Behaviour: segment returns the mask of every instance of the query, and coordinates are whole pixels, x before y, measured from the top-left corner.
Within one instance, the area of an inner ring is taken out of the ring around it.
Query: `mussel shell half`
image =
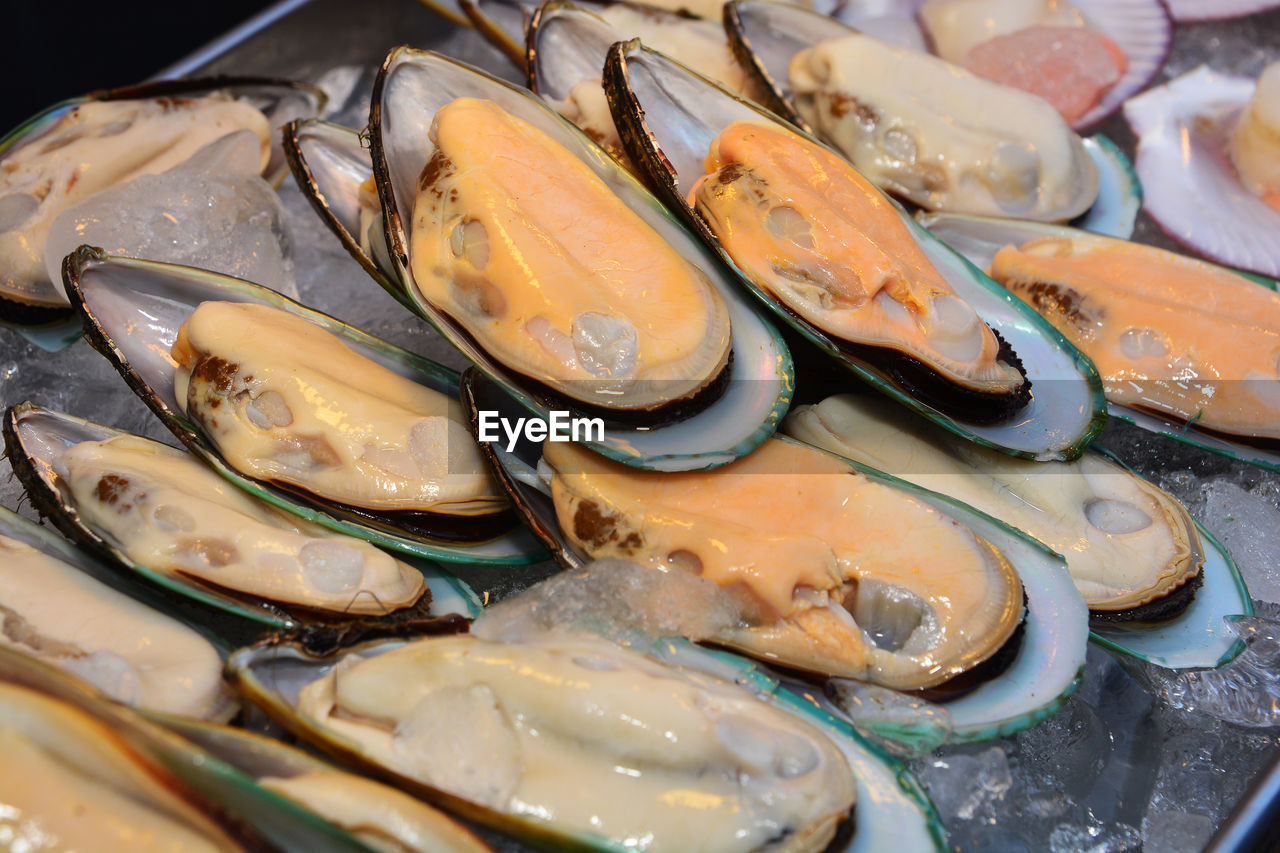
[[[457,375],[447,368],[403,350],[255,284],[195,268],[107,256],[96,250],[83,248],[68,258],[64,271],[70,299],[82,317],[90,344],[108,359],[134,391],[186,447],[236,485],[275,506],[329,528],[410,555],[447,562],[519,564],[537,561],[544,557],[523,531],[516,529],[488,542],[501,530],[484,521],[479,527],[469,519],[432,513],[428,530],[400,528],[393,517],[359,513],[320,499],[241,475],[224,459],[196,421],[186,416],[174,395],[175,363],[169,353],[181,325],[201,302],[213,300],[266,304],[295,314],[342,338],[354,351],[407,378],[448,395],[457,394]]]
[[[754,54],[756,70],[781,103],[776,105],[780,114],[793,121],[799,119],[790,103],[786,69],[792,55],[805,47],[855,31],[856,24],[845,23],[839,14],[834,22],[815,10],[767,0],[732,0],[725,7],[726,28],[745,62]],[[1158,0],[1078,0],[1078,8],[1124,51],[1127,62],[1123,75],[1088,112],[1073,122],[1071,127],[1078,130],[1094,126],[1118,110],[1126,99],[1146,88],[1159,73],[1172,45],[1173,26],[1164,4]]]
[[[1040,316],[901,213],[925,254],[956,292],[971,304],[987,324],[1005,338],[1022,362],[1032,386],[1032,400],[1007,421],[985,425],[962,422],[919,399],[886,372],[852,356],[825,333],[785,309],[740,271],[738,277],[760,302],[838,364],[893,399],[934,422],[977,443],[1021,457],[1037,459],[1070,459],[1078,457],[1103,427],[1105,415],[1101,381],[1091,362]],[[633,156],[673,208],[712,247],[719,243],[684,199],[694,181],[703,174],[703,161],[712,140],[734,120],[771,122],[784,128],[773,116],[665,56],[633,42],[613,46],[604,77],[614,117]],[[727,254],[719,250],[727,267],[738,270]]]
[[[17,685],[64,704],[104,725],[138,758],[149,772],[158,772],[164,784],[180,796],[191,801],[238,841],[246,851],[261,852],[300,849],[322,853],[371,853],[368,846],[301,807],[257,785],[250,775],[180,736],[150,721],[146,716],[102,699],[59,671],[23,655],[0,649],[0,683]],[[227,730],[223,727],[205,724],[201,727]]]
[[[526,32],[539,4],[527,0],[462,0],[456,0],[470,25],[504,53],[506,57],[519,68],[526,69]]]
[[[310,774],[320,774],[339,791],[346,793],[348,784],[359,784],[362,795],[351,799],[352,811],[368,801],[366,797],[378,783],[353,775],[279,740],[241,728],[212,724],[145,710],[139,712],[142,717],[178,735],[261,784],[265,777],[287,780]],[[438,822],[448,824],[458,846],[446,848],[453,853],[477,853],[492,850],[460,824],[428,806],[414,801],[414,807],[431,811]],[[387,816],[386,811],[362,816],[362,826],[370,835],[391,834],[398,830],[410,833],[417,829],[416,824],[404,827],[381,823],[379,819]],[[338,826],[340,818],[315,810],[316,816]],[[406,794],[387,787],[385,793],[388,797],[403,798]],[[432,849],[426,846],[432,839],[418,837],[419,849]],[[296,805],[302,804],[282,794],[271,794]],[[399,817],[401,813],[397,808],[391,816]]]
[[[1004,245],[1019,245],[1035,238],[1085,236],[1078,230],[1059,225],[953,214],[920,213],[917,218],[923,225],[980,269],[989,269],[994,255]],[[1274,471],[1280,471],[1280,451],[1271,446],[1257,446],[1233,440],[1222,433],[1202,431],[1193,423],[1187,423],[1115,403],[1107,403],[1108,416],[1139,426],[1149,431],[1181,443]],[[1278,290],[1277,282],[1261,276],[1223,267],[1270,290]]]
[[[189,80],[166,80],[95,92],[55,104],[32,117],[0,139],[0,161],[10,152],[36,139],[51,128],[68,112],[80,104],[90,101],[134,100],[200,94],[224,91],[251,103],[267,114],[271,127],[275,128],[297,117],[316,115],[323,107],[327,98],[321,90],[308,84],[268,78],[244,77],[215,77]],[[0,319],[20,325],[45,324],[66,318],[67,302],[60,282],[40,281],[23,282],[19,289],[6,287],[0,291]],[[278,144],[273,144],[270,160],[264,172],[267,181],[278,185],[286,173],[284,154]]]
[[[326,673],[348,654],[374,655],[402,644],[404,639],[374,640],[317,653],[285,634],[235,652],[228,664],[228,676],[243,695],[293,734],[349,766],[379,778],[472,821],[497,829],[544,849],[568,849],[600,853],[621,853],[623,847],[601,836],[572,835],[541,823],[494,811],[399,774],[369,760],[352,743],[295,711],[300,688]],[[657,642],[655,649],[640,649],[667,662],[733,680],[766,700],[802,717],[819,728],[844,752],[854,770],[858,791],[854,837],[839,853],[872,853],[893,840],[894,847],[903,851],[939,851],[945,848],[945,834],[938,817],[919,784],[900,763],[860,737],[851,726],[778,686],[777,680],[761,672],[754,664],[727,654],[703,650],[679,640]]]
[[[409,268],[407,214],[413,207],[418,179],[433,150],[428,134],[436,109],[462,96],[488,99],[551,136],[589,166],[624,202],[712,281],[727,307],[732,327],[731,363],[726,390],[712,403],[691,413],[681,412],[674,421],[639,429],[620,427],[606,428],[603,441],[591,444],[592,449],[626,465],[667,470],[696,470],[723,465],[755,448],[776,429],[795,389],[791,357],[779,333],[739,291],[713,255],[650,194],[586,136],[532,94],[442,55],[401,47],[388,54],[375,83],[370,126],[374,171],[383,208],[387,241],[401,281],[416,303],[416,311],[532,414],[547,421],[551,410],[578,410],[570,400],[522,377],[487,354],[458,324],[419,296]]]
[[[358,131],[314,118],[291,121],[282,131],[284,153],[297,185],[322,220],[347,251],[378,284],[406,308],[413,310],[413,305],[400,286],[387,254],[379,210],[370,223],[365,224],[363,207],[360,202],[362,184],[373,176],[369,152]]]
[[[765,0],[733,0],[725,4],[725,25],[731,44],[740,60],[758,79],[768,107],[788,121],[815,136],[813,129],[800,115],[792,102],[788,71],[791,58],[801,50],[829,39],[856,32],[854,28],[803,8]],[[1074,222],[1080,227],[1123,238],[1132,235],[1137,211],[1142,203],[1142,188],[1127,157],[1106,137],[1098,135],[1082,140],[1087,153],[1097,169],[1099,180],[1098,195],[1092,206]],[[1109,106],[1111,112],[1119,108],[1122,99]]]
[[[1084,663],[1088,637],[1088,610],[1066,571],[1064,560],[1039,542],[995,519],[945,496],[919,488],[887,474],[849,460],[843,460],[854,471],[912,495],[971,528],[1004,554],[1020,576],[1028,601],[1023,642],[1011,664],[1000,675],[946,704],[954,727],[953,742],[979,741],[1006,735],[1028,727],[1051,715],[1077,688]],[[553,502],[536,469],[542,454],[541,444],[522,440],[511,453],[495,445],[481,445],[516,507],[561,565],[567,569],[583,568],[588,558],[576,552],[559,526]],[[463,376],[463,405],[472,410],[474,429],[478,410],[497,410],[504,415],[513,408],[498,388],[477,371],[469,371]]]
[[[7,410],[4,420],[6,452],[33,505],[62,533],[158,592],[196,603],[190,609],[192,621],[211,627],[220,635],[238,640],[258,634],[264,625],[279,629],[304,624],[323,624],[352,621],[351,617],[296,605],[276,603],[206,584],[186,575],[157,570],[139,565],[88,526],[76,509],[66,485],[54,467],[63,450],[81,442],[103,440],[130,433],[24,402]],[[422,573],[431,592],[430,614],[462,613],[470,616],[480,612],[480,604],[474,593],[459,580],[426,560],[398,557]],[[231,615],[232,619],[215,619],[209,608]]]

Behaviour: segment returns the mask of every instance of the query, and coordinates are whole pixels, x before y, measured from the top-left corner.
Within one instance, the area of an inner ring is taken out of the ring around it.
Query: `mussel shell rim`
[[[414,310],[412,303],[403,291],[382,271],[371,257],[362,249],[358,238],[350,232],[334,213],[304,153],[301,138],[303,132],[309,128],[322,128],[328,132],[346,132],[359,139],[359,132],[338,124],[318,119],[296,119],[285,125],[282,132],[283,149],[288,166],[301,193],[348,253],[370,276],[381,287],[398,302],[410,310]]]

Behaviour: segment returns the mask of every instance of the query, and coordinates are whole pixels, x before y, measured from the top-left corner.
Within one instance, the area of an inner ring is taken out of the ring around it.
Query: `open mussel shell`
[[[1112,456],[1090,449],[1078,463],[1049,464],[995,460],[920,422],[903,431],[881,400],[870,398],[834,398],[807,410],[794,410],[782,428],[794,438],[897,474],[920,485],[969,501],[1061,552],[1070,570],[1098,585],[1163,591],[1169,602],[1179,602],[1180,580],[1195,590],[1181,613],[1158,622],[1140,621],[1161,606],[1158,596],[1136,611],[1091,610],[1092,640],[1111,649],[1170,669],[1212,668],[1232,660],[1244,647],[1224,619],[1230,615],[1252,613],[1252,603],[1244,582],[1226,550],[1170,495],[1143,480]],[[1088,506],[1100,503],[1120,511],[1144,499],[1152,500],[1149,525],[1091,536],[1090,528],[1072,522],[1089,517]],[[1145,580],[1120,582],[1131,570]],[[1098,549],[1098,545],[1126,547],[1122,553]]]
[[[813,130],[799,114],[792,102],[788,71],[792,57],[801,50],[826,40],[857,32],[844,24],[800,7],[762,0],[734,0],[725,6],[725,26],[735,50],[743,63],[757,76],[771,110],[812,135]],[[1142,189],[1127,158],[1109,139],[1100,135],[1082,140],[1086,151],[1097,168],[1099,183],[1098,195],[1091,207],[1075,221],[1079,227],[1124,238],[1132,234],[1137,211],[1142,202]],[[1108,109],[1119,108],[1122,99]]]
[[[1280,277],[1280,212],[1244,186],[1227,150],[1238,115],[1248,105],[1257,81],[1253,78],[1219,73],[1202,66],[1126,102],[1124,116],[1137,139],[1136,168],[1147,190],[1143,208],[1169,237],[1193,252],[1219,263],[1274,277]]]
[[[321,89],[302,83],[266,78],[244,77],[214,77],[188,80],[166,80],[95,92],[61,102],[42,111],[0,138],[0,162],[8,154],[39,138],[76,106],[89,101],[135,100],[207,94],[221,90],[250,103],[265,113],[273,129],[297,117],[317,115],[327,99]],[[42,275],[40,280],[9,282],[0,288],[0,321],[21,326],[42,326],[27,336],[48,350],[64,346],[75,339],[74,324],[60,282],[50,282]],[[276,144],[263,174],[270,183],[279,184],[286,172],[283,150]]]
[[[100,441],[130,433],[27,403],[10,408],[4,419],[4,432],[7,452],[14,469],[37,510],[68,537],[159,590],[235,617],[229,624],[211,622],[208,612],[194,618],[201,624],[214,625],[218,633],[244,637],[247,630],[260,630],[263,625],[279,629],[305,624],[351,621],[352,617],[289,604],[276,603],[210,585],[189,576],[140,566],[89,526],[76,509],[67,485],[56,469],[57,460],[66,449],[84,441]],[[432,594],[429,613],[436,615],[451,613],[474,615],[481,609],[477,597],[465,584],[426,560],[404,560],[422,573]]]
[[[436,110],[462,96],[486,99],[544,132],[582,160],[637,214],[709,278],[726,305],[732,328],[731,361],[726,391],[711,403],[680,419],[639,429],[606,425],[603,440],[589,444],[593,450],[627,465],[668,470],[691,470],[720,466],[751,451],[774,431],[789,403],[795,385],[791,357],[779,333],[741,293],[713,255],[646,190],[588,138],[532,94],[441,55],[401,47],[390,52],[375,82],[370,128],[374,169],[383,209],[388,244],[401,281],[424,319],[514,398],[527,413],[548,421],[552,410],[578,410],[572,402],[490,357],[456,321],[420,297],[409,267],[407,228],[421,172],[434,150],[428,134]]]
[[[306,850],[321,853],[372,853],[372,848],[296,804],[259,786],[249,774],[139,714],[116,704],[105,701],[59,671],[23,655],[0,649],[0,683],[25,688],[90,718],[98,732],[92,736],[100,744],[103,727],[111,732],[113,747],[127,752],[134,766],[155,777],[161,785],[196,807],[247,851]],[[229,729],[165,716],[164,720],[202,728]],[[70,739],[84,735],[68,731]]]
[[[1204,551],[1204,561],[1201,568],[1203,581],[1189,607],[1177,617],[1162,623],[1127,626],[1120,624],[1096,624],[1092,626],[1091,640],[1107,648],[1171,669],[1213,668],[1224,665],[1235,659],[1244,649],[1244,644],[1228,626],[1225,619],[1236,614],[1252,615],[1254,611],[1252,599],[1241,573],[1226,548],[1202,525],[1193,519]],[[1104,451],[1098,451],[1118,465],[1125,467],[1122,460]]]
[[[991,517],[943,495],[926,490],[850,460],[844,460],[852,470],[914,496],[965,525],[1004,554],[1020,576],[1027,598],[1025,631],[1020,648],[1007,670],[946,705],[953,727],[952,742],[978,741],[1009,734],[1028,727],[1051,715],[1078,686],[1086,651],[1089,631],[1087,607],[1067,573],[1064,560],[1041,543]],[[560,527],[552,499],[538,472],[543,445],[525,440],[518,442],[511,452],[494,444],[482,445],[517,508],[564,569],[581,569],[589,560],[576,551]],[[513,408],[498,388],[475,371],[467,371],[463,381],[464,405],[472,410],[473,419],[480,410],[495,410],[507,417]]]
[[[577,834],[534,820],[499,812],[427,785],[371,761],[352,742],[297,711],[299,689],[322,676],[349,655],[373,656],[401,645],[413,637],[372,639],[350,644],[315,643],[304,637],[279,635],[235,652],[228,664],[228,676],[243,695],[297,737],[355,769],[383,780],[471,821],[502,831],[541,849],[586,851],[590,853],[622,853],[628,847],[597,835]],[[744,687],[763,699],[801,716],[824,732],[844,753],[854,770],[858,792],[853,839],[838,850],[842,853],[872,853],[890,843],[904,851],[942,851],[946,838],[939,819],[918,783],[901,764],[861,738],[852,728],[804,699],[778,687],[778,682],[750,663],[730,655],[700,649],[680,640],[654,642],[653,647],[636,649],[666,663],[701,670]],[[425,633],[447,633],[461,628],[461,624],[427,628]]]
[[[1003,336],[1021,361],[1032,384],[1032,400],[1006,421],[983,425],[959,421],[917,398],[884,371],[852,356],[824,332],[787,310],[740,271],[738,278],[760,302],[838,364],[891,398],[947,429],[986,446],[1018,456],[1036,459],[1069,459],[1077,457],[1102,428],[1105,418],[1101,381],[1093,365],[1050,324],[902,213],[904,219],[927,257],[963,300],[967,300],[990,327]],[[719,247],[716,238],[684,199],[695,180],[704,174],[703,162],[711,143],[726,126],[737,120],[764,122],[795,133],[766,111],[735,96],[678,63],[633,41],[612,48],[604,80],[615,118],[631,155],[670,204],[709,245]],[[725,265],[737,270],[727,253],[718,248]]]
[[[300,119],[286,125],[282,136],[284,153],[297,185],[322,220],[348,252],[377,283],[402,305],[413,311],[413,305],[397,282],[394,269],[387,256],[380,209],[370,209],[361,203],[361,186],[373,176],[370,155],[358,131],[316,119]]]
[[[162,590],[138,582],[136,577],[122,574],[94,558],[44,527],[0,506],[0,535],[20,542],[79,571],[113,591],[157,612],[194,631],[210,644],[224,661],[234,646],[233,642],[243,642],[258,631],[234,633],[229,637],[211,629],[207,616],[185,599],[165,594]],[[228,721],[238,713],[238,704],[225,694],[208,708],[204,714],[205,720]],[[164,634],[148,639],[139,638],[139,645],[149,645],[157,649],[156,644],[165,642]],[[100,612],[115,614],[119,610],[102,608]]]
[[[980,269],[990,269],[992,258],[999,249],[1007,245],[1020,245],[1030,240],[1043,237],[1059,237],[1070,238],[1081,235],[1079,231],[1065,226],[1004,219],[948,214],[920,214],[918,218],[923,225]],[[1222,433],[1202,431],[1195,424],[1114,403],[1107,403],[1109,415],[1175,441],[1274,471],[1280,471],[1280,450],[1271,445],[1261,446],[1234,440]],[[1228,270],[1269,289],[1277,290],[1277,283],[1273,280],[1236,270]]]
[[[303,318],[336,335],[359,354],[400,375],[453,397],[457,392],[457,375],[448,369],[303,306],[267,288],[196,268],[108,256],[94,249],[83,248],[68,258],[65,268],[69,296],[83,320],[90,344],[108,359],[134,391],[187,448],[236,485],[268,503],[333,530],[413,556],[453,563],[525,564],[544,556],[523,530],[515,529],[491,541],[475,542],[495,535],[488,521],[481,527],[437,513],[429,530],[404,530],[389,518],[377,518],[242,475],[225,460],[194,419],[187,418],[174,395],[175,363],[170,352],[181,324],[204,301],[248,302],[269,305]]]
[[[393,834],[402,843],[406,836],[415,838],[419,846],[413,849],[426,849],[439,853],[441,849],[457,853],[481,853],[492,850],[460,824],[428,806],[412,801],[414,812],[406,816],[395,801],[408,795],[362,777],[357,777],[279,740],[243,729],[197,721],[149,711],[139,711],[140,715],[176,734],[246,775],[265,788],[270,787],[273,794],[298,805],[302,803],[279,792],[270,780],[288,782],[304,776],[304,780],[324,781],[325,790],[349,800],[349,813],[367,805],[371,812],[360,814],[359,825],[362,833],[382,840]],[[318,817],[341,827],[344,815],[322,812],[313,804],[310,808]],[[388,802],[370,800],[375,794],[375,787],[382,788]],[[435,833],[429,837],[416,835],[422,829]],[[418,820],[431,820],[424,828]],[[444,848],[435,847],[432,842],[445,844]],[[381,823],[379,818],[388,819],[388,823]],[[431,811],[423,816],[419,811]]]
[[[725,5],[725,26],[746,60],[752,55],[762,79],[782,103],[776,105],[790,121],[798,118],[789,102],[788,65],[792,56],[801,49],[854,31],[854,27],[842,22],[846,16],[836,15],[837,21],[808,8],[764,0],[733,0]],[[1156,0],[1079,0],[1076,5],[1100,31],[1114,41],[1125,53],[1126,65],[1123,75],[1088,112],[1072,123],[1073,129],[1089,128],[1116,112],[1125,100],[1143,89],[1158,75],[1172,45],[1173,26],[1163,3]]]

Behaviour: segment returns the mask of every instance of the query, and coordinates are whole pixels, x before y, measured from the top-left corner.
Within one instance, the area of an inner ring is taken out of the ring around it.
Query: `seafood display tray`
[[[910,761],[935,800],[957,850],[1138,850],[1149,803],[1157,792],[1169,813],[1201,814],[1201,803],[1179,803],[1216,784],[1214,849],[1243,849],[1280,824],[1280,729],[1234,726],[1197,713],[1169,711],[1155,694],[1149,667],[1092,646],[1082,686],[1046,730],[938,752]],[[319,85],[331,97],[324,119],[357,128],[367,124],[369,94],[375,72],[389,48],[403,44],[440,51],[519,83],[524,77],[498,49],[412,0],[283,0],[156,76],[236,74],[291,78]],[[280,190],[293,233],[295,270],[302,303],[459,370],[467,364],[447,343],[379,288],[334,239],[289,179]],[[163,427],[84,340],[55,353],[46,352],[8,329],[0,328],[0,407],[27,400],[171,442]],[[1113,420],[1098,443],[1187,503],[1193,514],[1206,513],[1205,486],[1212,480],[1246,485],[1252,493],[1280,503],[1280,473],[1249,467]],[[1168,75],[1182,73],[1207,51],[1222,51],[1229,65],[1256,62],[1239,33],[1247,31],[1237,21],[1184,27],[1175,43]],[[529,566],[457,569],[486,602],[499,599],[557,571],[553,563]],[[1198,784],[1173,782],[1157,791],[1180,739],[1207,765]],[[1251,18],[1254,34],[1280,59],[1280,11]],[[1097,127],[1132,155],[1134,140],[1118,114]],[[0,459],[0,505],[17,507],[23,492]],[[1144,213],[1134,239],[1168,248],[1174,245]],[[1013,820],[1045,827],[1035,846],[1003,826]],[[509,853],[531,848],[488,834],[496,849]],[[1068,802],[1056,816],[1051,811],[1028,818],[1028,811]],[[252,639],[215,622],[236,644]],[[1021,790],[1033,776],[1047,791]],[[1259,614],[1280,619],[1280,605]],[[1067,824],[1080,829],[1077,835],[1057,831]],[[33,508],[23,505],[19,511],[34,518]],[[1221,745],[1216,755],[1204,742]]]

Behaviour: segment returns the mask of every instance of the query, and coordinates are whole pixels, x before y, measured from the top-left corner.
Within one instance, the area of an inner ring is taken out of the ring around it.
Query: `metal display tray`
[[[990,789],[973,808],[955,808],[937,797],[955,849],[1133,851],[1132,834],[1115,833],[1114,826],[1140,829],[1169,738],[1204,731],[1231,745],[1232,767],[1210,756],[1216,778],[1232,777],[1219,808],[1209,850],[1280,849],[1280,739],[1275,728],[1247,731],[1200,716],[1172,721],[1132,663],[1118,661],[1101,648],[1092,648],[1082,696],[1088,695],[1088,720],[1102,728],[1107,756],[1089,791],[1068,792],[1093,822],[1078,836],[1052,834],[1053,818],[1045,820],[1046,834],[1032,842],[1000,831],[1002,822],[1032,802],[1018,788],[1016,771],[1007,790]],[[518,82],[524,74],[474,32],[461,28],[413,0],[283,0],[156,76],[229,74],[283,77],[317,83],[331,95],[325,118],[354,128],[366,125],[373,75],[389,48],[402,44],[442,51]],[[281,189],[295,238],[294,253],[302,302],[451,366],[466,366],[460,356],[383,292],[343,251],[288,179]],[[107,365],[81,341],[60,353],[44,353],[5,328],[0,333],[0,405],[8,406],[26,399],[164,439],[171,438]],[[1203,485],[1210,476],[1263,485],[1280,496],[1280,474],[1252,468],[1141,431],[1127,424],[1111,423],[1100,442],[1133,467],[1194,506],[1202,506]],[[1040,737],[1042,755],[1031,755],[1028,744],[1016,737],[937,753],[912,763],[926,784],[956,754],[975,762],[998,747],[1012,767],[1069,746]],[[487,601],[504,596],[556,571],[550,563],[514,569],[459,569]],[[1200,25],[1179,34],[1197,43],[1175,45],[1174,58],[1207,49],[1236,31],[1229,25]],[[1280,58],[1280,12],[1254,18],[1273,58]],[[1121,117],[1112,117],[1100,129],[1132,154],[1133,140]],[[13,507],[22,495],[0,460],[0,502]],[[1136,239],[1172,246],[1143,214]],[[499,850],[526,850],[522,844],[494,839]],[[1139,714],[1130,706],[1136,701],[1147,709]],[[1087,740],[1076,748],[1090,749],[1097,745]]]

